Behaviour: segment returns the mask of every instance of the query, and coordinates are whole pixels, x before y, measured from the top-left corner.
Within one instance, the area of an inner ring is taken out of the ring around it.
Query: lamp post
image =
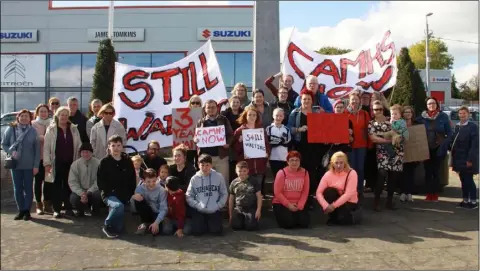
[[[110,3],[108,13],[108,37],[111,41],[113,45],[113,33],[114,15],[114,1],[110,1]]]
[[[431,13],[426,14],[426,39],[425,43],[426,50],[425,48],[426,56],[425,54],[426,62],[426,86],[427,96],[429,96],[431,95],[429,85],[430,78],[429,75],[430,64],[429,49],[429,36],[428,17],[434,14],[430,12]]]

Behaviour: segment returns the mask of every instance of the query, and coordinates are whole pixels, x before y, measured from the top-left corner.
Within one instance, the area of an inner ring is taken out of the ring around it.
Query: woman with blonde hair
[[[65,207],[65,213],[68,217],[74,215],[70,201],[70,197],[71,191],[68,182],[68,178],[71,164],[79,158],[79,152],[82,142],[80,137],[80,133],[76,125],[69,121],[70,111],[68,107],[59,107],[55,114],[54,119],[48,127],[44,138],[43,161],[46,173],[51,173],[54,177],[52,188],[51,201],[52,199],[54,213],[53,214],[54,218],[61,218],[61,208],[63,203]]]
[[[197,160],[198,162],[198,155],[197,150],[188,150],[187,152],[186,161],[194,166],[195,169],[198,169]],[[192,95],[188,103],[188,108],[202,108],[203,104],[202,105],[202,101],[199,95]],[[202,115],[204,114],[202,111]]]
[[[44,104],[39,104],[36,108],[34,117],[35,119],[32,123],[32,127],[36,130],[39,137],[40,147],[40,158],[39,171],[35,178],[34,191],[36,203],[36,212],[38,215],[42,215],[46,212],[51,212],[50,200],[51,190],[51,183],[44,182],[45,178],[45,170],[43,164],[43,152],[44,138],[47,128],[50,124],[52,120],[49,117],[49,109],[48,105]],[[42,200],[42,193],[43,195],[43,203]]]
[[[325,213],[329,215],[328,225],[340,224],[347,225],[357,223],[361,220],[357,211],[359,207],[358,203],[357,186],[357,179],[358,179],[356,171],[350,167],[346,153],[340,152],[336,152],[331,157],[329,165],[329,169],[322,178],[316,192],[316,197],[319,203],[322,207]]]
[[[108,154],[107,150],[108,146],[108,138],[114,135],[119,135],[123,141],[123,146],[127,143],[125,127],[118,121],[114,119],[115,113],[115,107],[110,103],[106,103],[108,104],[103,105],[97,114],[103,118],[91,128],[90,141],[94,151],[93,156],[100,160],[107,156]]]
[[[244,108],[250,104],[251,104],[251,102],[248,97],[248,90],[247,86],[243,83],[237,83],[234,87],[232,91],[232,95],[235,95],[239,97],[240,99],[242,109],[243,108]]]

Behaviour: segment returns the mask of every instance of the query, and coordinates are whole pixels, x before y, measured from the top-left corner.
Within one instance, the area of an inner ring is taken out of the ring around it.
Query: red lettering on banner
[[[317,66],[311,73],[313,75],[317,77],[321,74],[332,76],[333,80],[337,85],[340,84],[340,79],[338,70],[334,62],[330,59],[325,59],[323,62],[318,65]]]
[[[182,87],[183,85],[182,92],[182,96],[180,97],[180,101],[183,102],[189,101],[190,97],[191,97],[190,92],[189,79],[188,81],[189,73],[189,67],[185,67],[180,70],[182,75]]]
[[[128,128],[128,123],[126,118],[119,118],[119,120],[126,129],[128,129],[127,134],[127,141],[131,138],[135,141],[142,140],[146,140],[150,134],[154,132],[159,131],[164,135],[171,135],[172,133],[171,127],[172,123],[172,119],[171,115],[165,115],[162,120],[167,122],[167,129],[161,120],[155,117],[155,115],[151,112],[145,113],[145,118],[142,124],[138,130],[133,127]]]
[[[166,105],[170,104],[172,102],[171,85],[171,78],[179,74],[181,69],[177,68],[174,68],[166,70],[157,72],[152,72],[151,76],[151,80],[162,79],[163,93],[163,104]]]
[[[206,89],[209,90],[215,87],[219,83],[218,78],[213,78],[215,79],[211,80],[210,79],[208,72],[207,60],[204,53],[202,53],[199,55],[199,59],[201,64],[203,75],[203,77],[205,84]]]
[[[361,51],[355,61],[345,58],[341,58],[340,60],[340,64],[341,80],[340,84],[345,84],[347,81],[347,73],[348,65],[355,66],[359,65],[359,79],[364,78],[366,75],[366,68],[367,64],[365,60],[365,51]],[[373,73],[373,68],[372,71]]]
[[[360,86],[364,89],[367,89],[371,87],[374,91],[379,91],[391,80],[393,72],[393,70],[392,66],[388,66],[385,70],[380,79],[376,81],[367,82],[363,81],[358,82],[356,85]]]
[[[313,61],[313,57],[312,57],[307,54],[302,50],[295,44],[291,42],[290,42],[287,49],[287,56],[289,63],[294,70],[298,77],[302,78],[300,79],[305,79],[305,75],[296,64],[293,58],[293,53],[295,53],[296,52],[310,61]]]
[[[152,86],[145,82],[139,82],[131,85],[131,81],[137,79],[144,79],[148,78],[150,74],[142,70],[132,70],[124,75],[122,79],[123,84],[124,88],[130,91],[135,91],[140,89],[144,90],[146,94],[144,98],[138,102],[134,102],[128,98],[124,92],[118,94],[121,100],[121,101],[132,109],[139,110],[145,107],[150,103],[154,96],[154,92]]]
[[[353,89],[353,87],[343,86],[339,87],[335,87],[331,89],[327,92],[327,96],[331,99],[338,99],[347,96]]]

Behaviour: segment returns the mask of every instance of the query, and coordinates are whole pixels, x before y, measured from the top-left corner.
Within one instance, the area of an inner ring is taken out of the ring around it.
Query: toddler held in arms
[[[403,144],[405,140],[408,140],[409,136],[409,131],[408,133],[407,125],[405,120],[401,118],[401,113],[402,109],[400,105],[395,105],[390,108],[391,118],[390,120],[391,124],[392,130],[383,134],[383,138],[392,140],[392,144],[385,144],[385,148],[390,157],[395,157],[395,148],[399,148],[401,144]]]

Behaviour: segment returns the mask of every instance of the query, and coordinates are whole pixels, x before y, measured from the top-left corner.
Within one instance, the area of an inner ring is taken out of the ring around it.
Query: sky
[[[416,1],[280,1],[280,41],[281,51],[286,45],[294,26],[304,44],[313,50],[326,46],[332,46],[353,49],[359,48],[374,36],[380,35],[390,28],[397,50],[404,46],[409,46],[423,39],[425,35],[425,14],[430,12],[434,14],[428,18],[429,27],[435,36],[448,39],[478,42],[478,1],[441,1],[435,2]],[[459,83],[465,82],[473,75],[478,74],[478,44],[444,40],[455,59],[453,71]],[[115,1],[115,5],[238,5],[253,4],[254,1]],[[107,6],[110,1],[53,1],[54,7],[65,6]]]

